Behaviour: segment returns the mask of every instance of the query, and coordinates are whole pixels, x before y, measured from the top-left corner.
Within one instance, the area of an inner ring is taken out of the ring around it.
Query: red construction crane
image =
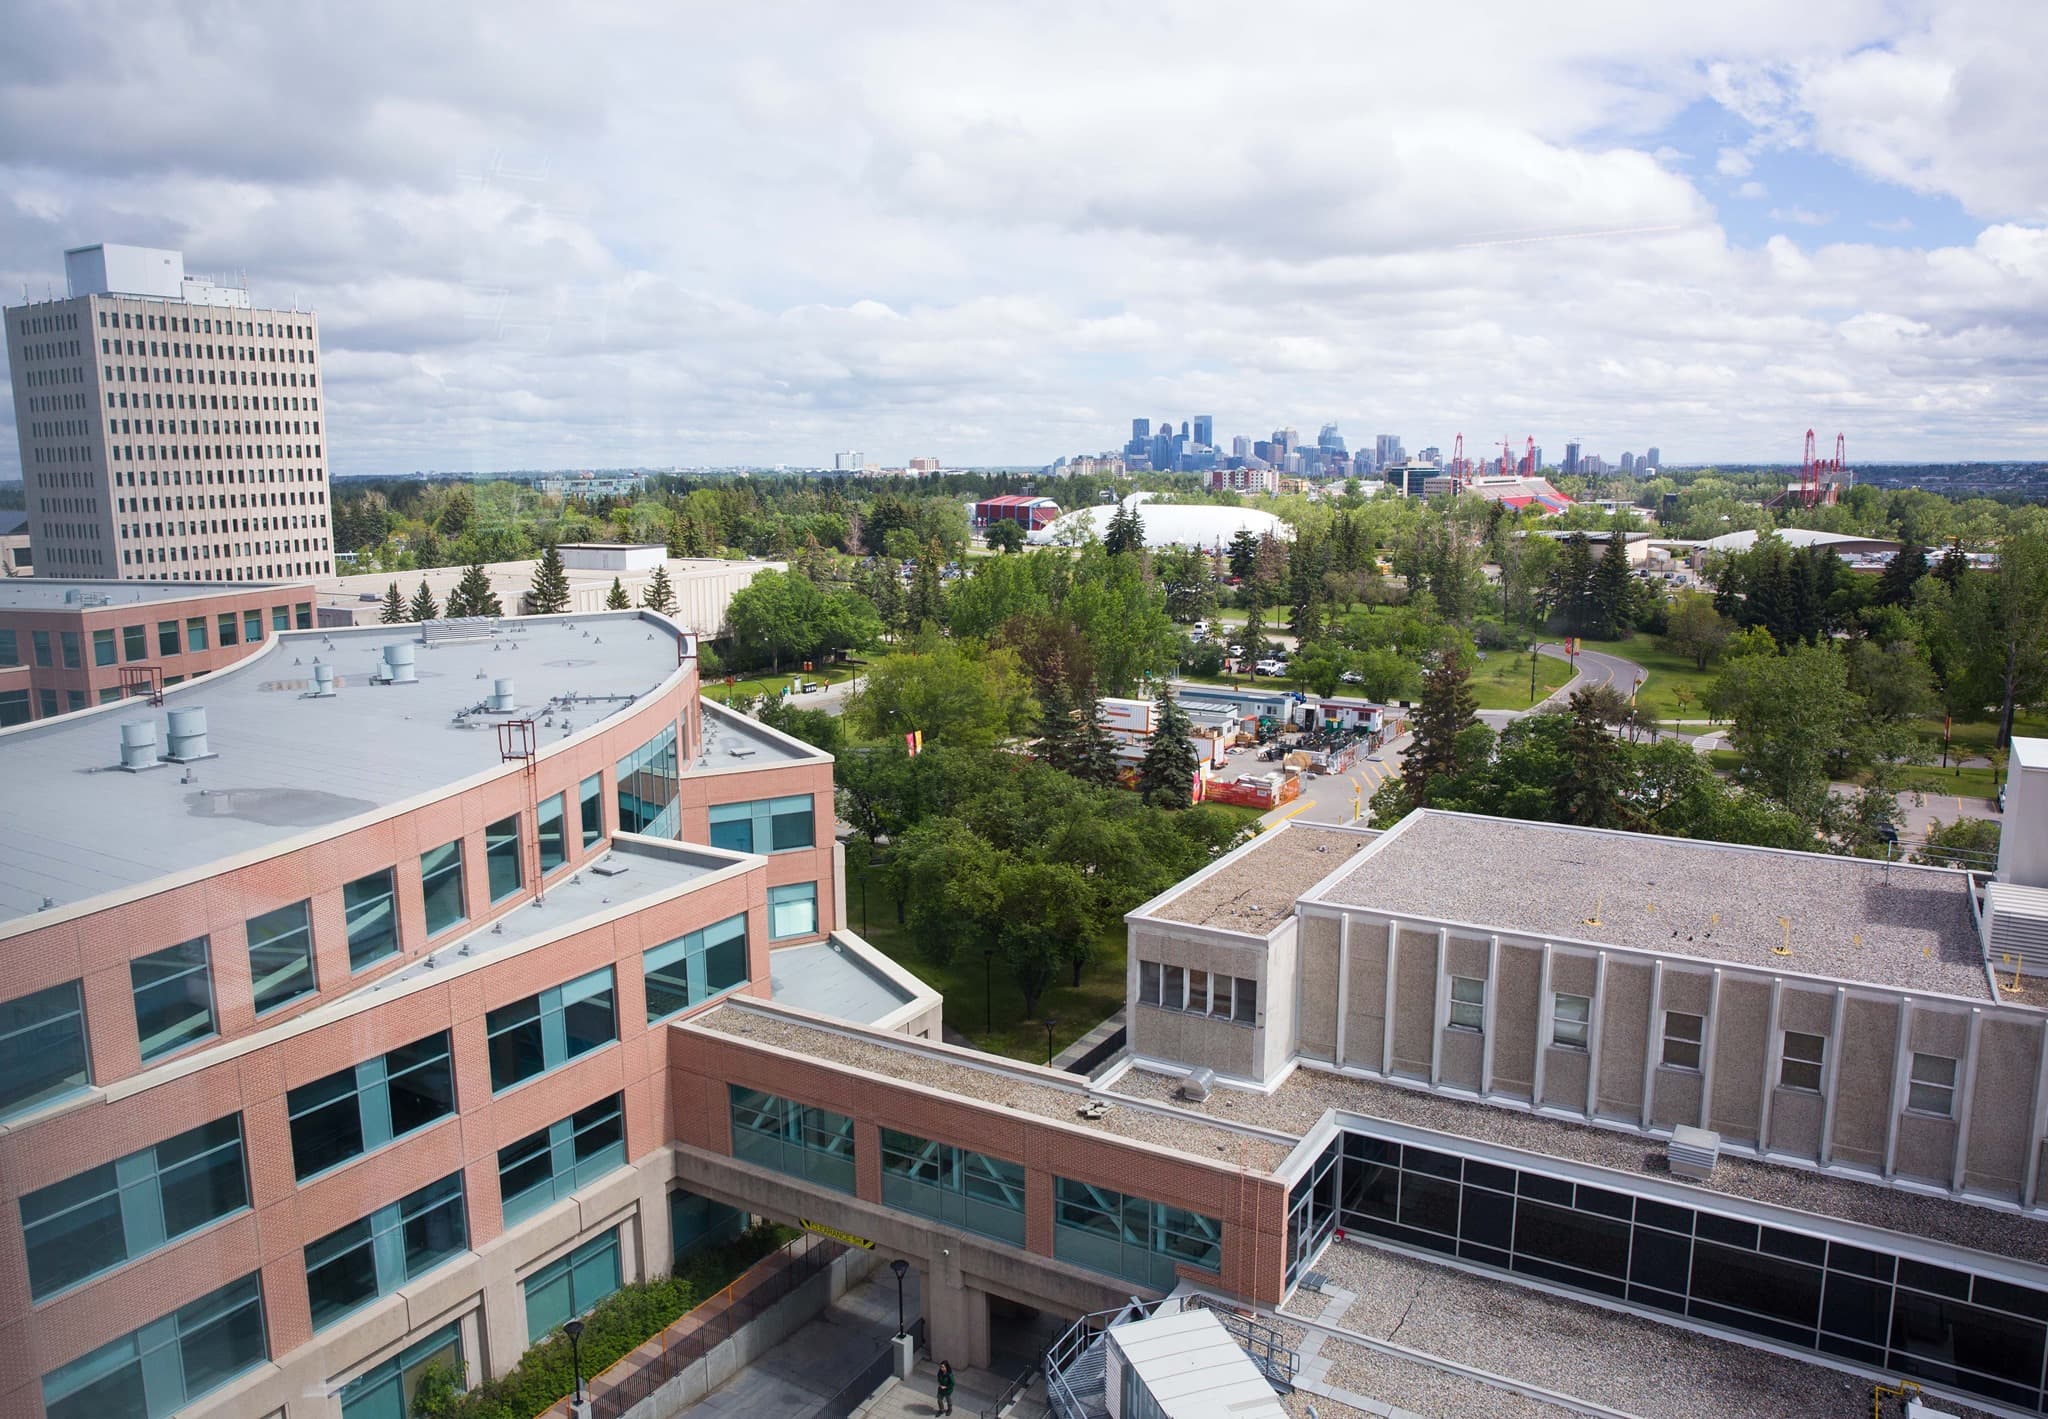
[[[1537,473],[1536,462],[1536,447],[1531,435],[1527,440],[1525,455],[1518,467],[1518,472],[1526,476],[1533,476]]]
[[[1810,428],[1806,432],[1798,495],[1799,504],[1803,508],[1811,508],[1820,500],[1820,464],[1816,457],[1816,442],[1814,430]]]
[[[1512,471],[1514,461],[1511,441],[1503,439],[1500,444],[1501,451],[1497,467],[1497,471],[1500,476],[1509,476]]]
[[[1450,470],[1455,475],[1462,475],[1466,473],[1464,454],[1464,439],[1461,431],[1454,438],[1454,446]]]

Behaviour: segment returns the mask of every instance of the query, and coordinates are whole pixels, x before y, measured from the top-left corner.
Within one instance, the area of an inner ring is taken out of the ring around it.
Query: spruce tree
[[[449,598],[446,614],[449,618],[463,617],[499,616],[503,614],[501,602],[492,587],[487,573],[481,562],[468,566]]]
[[[1570,701],[1571,724],[1564,741],[1571,768],[1555,785],[1554,802],[1559,821],[1580,826],[1626,830],[1640,825],[1625,796],[1633,777],[1609,728],[1609,711],[1587,691],[1575,692]]]
[[[630,598],[624,590],[620,579],[615,576],[613,585],[607,595],[605,604],[607,609],[612,610],[631,609],[631,603]]]
[[[415,622],[422,622],[440,618],[440,609],[426,580],[423,578],[409,608],[410,619]]]
[[[1036,691],[1040,706],[1039,741],[1039,757],[1050,766],[1071,774],[1076,771],[1079,746],[1074,704],[1059,657],[1056,653]]]
[[[643,594],[642,605],[665,615],[672,615],[678,608],[665,565],[657,567]]]
[[[1605,550],[1594,572],[1593,601],[1590,634],[1597,639],[1623,638],[1633,629],[1627,617],[1631,576],[1627,559],[1624,535],[1618,528],[1608,540]]]
[[[1405,757],[1402,779],[1409,803],[1416,808],[1429,806],[1429,782],[1438,776],[1456,778],[1464,769],[1457,748],[1458,737],[1476,722],[1476,698],[1469,684],[1469,671],[1461,655],[1446,651],[1424,677],[1420,699],[1414,714],[1413,742]]]
[[[382,624],[397,624],[405,622],[408,618],[406,603],[395,581],[390,583],[382,605],[379,619]]]
[[[1112,741],[1102,722],[1097,687],[1091,678],[1081,699],[1075,730],[1075,766],[1068,771],[1084,781],[1106,787],[1114,786],[1118,781],[1118,766]]]
[[[530,613],[538,615],[557,615],[567,611],[570,600],[569,587],[560,554],[551,540],[545,546],[527,596]]]
[[[1165,809],[1177,809],[1191,806],[1197,756],[1191,741],[1192,722],[1167,688],[1163,688],[1157,704],[1152,732],[1138,771],[1138,789],[1146,802]]]
[[[1882,606],[1903,605],[1911,600],[1914,586],[1930,571],[1925,548],[1909,541],[1895,554],[1878,580],[1874,596],[1875,604]]]

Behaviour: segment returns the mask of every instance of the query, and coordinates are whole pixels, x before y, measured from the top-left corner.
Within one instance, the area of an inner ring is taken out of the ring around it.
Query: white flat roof
[[[1169,1419],[1286,1419],[1286,1411],[1274,1389],[1212,1311],[1191,1309],[1113,1327],[1107,1336]]]
[[[828,940],[799,946],[778,948],[770,952],[771,998],[777,1003],[862,1024],[873,1024],[911,1001],[910,994],[833,941]]]
[[[231,596],[251,592],[276,591],[280,596],[291,592],[297,599],[311,601],[311,582],[284,583],[146,582],[99,579],[70,580],[32,577],[0,578],[0,610],[83,610],[98,606],[141,605],[206,596]]]

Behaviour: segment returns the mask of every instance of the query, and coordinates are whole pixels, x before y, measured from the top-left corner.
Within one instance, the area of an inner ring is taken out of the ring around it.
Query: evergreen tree
[[[943,623],[943,587],[941,572],[946,556],[942,543],[935,537],[929,541],[923,554],[913,561],[913,573],[906,597],[906,618],[909,629],[914,633],[928,622]]]
[[[666,615],[673,615],[678,608],[670,581],[664,564],[658,566],[643,594],[642,605]]]
[[[1968,561],[1958,542],[1951,542],[1944,550],[1942,555],[1933,568],[1933,574],[1954,590],[1962,580],[1968,568]]]
[[[1591,617],[1595,563],[1588,539],[1582,534],[1575,533],[1564,541],[1552,568],[1548,600],[1562,620],[1565,633],[1569,635],[1586,635]]]
[[[527,602],[531,615],[559,615],[568,609],[570,602],[570,591],[560,554],[554,543],[550,540],[545,546],[534,576],[531,588],[527,594]]]
[[[1075,738],[1075,766],[1068,771],[1087,782],[1105,787],[1115,786],[1118,781],[1118,768],[1112,741],[1102,723],[1097,687],[1091,678],[1080,702]]]
[[[1617,528],[1610,538],[1594,573],[1589,634],[1598,639],[1612,639],[1627,636],[1632,630],[1628,617],[1631,575],[1629,570],[1624,534]]]
[[[1243,661],[1254,662],[1263,655],[1265,639],[1265,626],[1260,588],[1255,583],[1252,588],[1247,610],[1247,618],[1242,631],[1242,639],[1239,643],[1244,653]]]
[[[1078,741],[1074,704],[1062,663],[1056,653],[1054,663],[1036,687],[1040,708],[1039,738],[1039,757],[1053,767],[1069,773],[1076,772]]]
[[[409,608],[410,619],[416,623],[438,619],[440,615],[440,609],[431,591],[427,581],[423,578]]]
[[[406,605],[395,580],[390,583],[382,605],[379,619],[382,624],[397,624],[405,622],[408,618]]]
[[[449,597],[446,613],[449,618],[464,617],[499,616],[503,614],[502,605],[481,562],[469,566]]]
[[[1929,573],[1929,564],[1925,548],[1907,541],[1893,557],[1880,577],[1874,595],[1875,604],[1882,606],[1904,605],[1910,601],[1918,581]]]
[[[1250,578],[1257,560],[1259,549],[1259,538],[1247,528],[1238,530],[1229,544],[1227,554],[1230,575],[1242,582]]]
[[[1157,704],[1153,729],[1138,771],[1138,789],[1146,802],[1165,809],[1176,809],[1191,806],[1197,756],[1191,741],[1192,722],[1168,689],[1163,688]]]
[[[1458,778],[1464,767],[1457,740],[1476,722],[1476,698],[1469,683],[1469,671],[1461,655],[1445,651],[1423,678],[1423,687],[1413,718],[1413,742],[1405,758],[1402,779],[1411,807],[1428,807],[1430,802],[1430,785],[1433,778]]]
[[[1107,526],[1103,539],[1104,549],[1113,556],[1142,549],[1144,544],[1142,520],[1134,503],[1126,501],[1119,503]]]
[[[1624,797],[1633,777],[1618,742],[1610,731],[1607,713],[1584,691],[1573,694],[1570,703],[1571,726],[1564,741],[1571,769],[1555,785],[1555,809],[1558,821],[1587,827],[1625,829],[1638,827],[1636,816]]]
[[[622,610],[631,608],[631,600],[623,588],[620,578],[615,576],[613,585],[606,597],[606,610]]]

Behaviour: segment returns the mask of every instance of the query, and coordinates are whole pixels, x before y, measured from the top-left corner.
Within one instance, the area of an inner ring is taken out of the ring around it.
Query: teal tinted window
[[[182,648],[179,631],[179,624],[175,619],[157,622],[158,650],[160,656],[168,657],[180,655]]]
[[[85,1279],[154,1251],[174,1240],[249,1206],[240,1118],[232,1115],[22,1196],[21,1211],[32,1295],[38,1302]]]
[[[622,1281],[618,1235],[616,1229],[584,1244],[536,1271],[523,1284],[530,1342],[539,1340],[564,1322],[591,1310],[597,1303],[618,1290]]]
[[[146,660],[149,654],[147,632],[146,626],[137,624],[123,627],[122,634],[122,653],[124,661],[133,662]]]
[[[66,630],[59,633],[63,669],[83,669],[82,640],[81,635],[78,631]]]
[[[419,1378],[430,1365],[451,1366],[460,1378],[465,1372],[459,1324],[451,1324],[410,1345],[388,1360],[367,1370],[340,1389],[342,1419],[409,1419]]]
[[[268,1358],[259,1276],[252,1273],[43,1376],[43,1397],[48,1419],[167,1419],[183,1407]]]
[[[362,1305],[409,1282],[466,1249],[466,1221],[460,1172],[452,1174],[310,1244],[305,1250],[305,1271],[314,1330],[322,1329]]]
[[[237,619],[233,612],[219,613],[217,620],[218,632],[218,643],[223,649],[238,644]]]
[[[852,1119],[838,1113],[729,1084],[733,1156],[850,1193],[855,1192],[854,1137]]]
[[[186,618],[186,647],[188,651],[197,652],[208,649],[208,629],[204,616]]]
[[[711,845],[736,851],[769,853],[815,846],[815,804],[811,795],[792,796],[712,806],[709,811]]]
[[[290,608],[286,606],[272,606],[271,611],[271,626],[274,631],[285,631],[292,628]]]
[[[579,812],[582,844],[585,849],[592,847],[604,837],[602,775],[594,774],[582,781],[579,787]]]
[[[343,889],[345,924],[352,970],[360,970],[399,951],[394,869],[386,869],[344,885]]]
[[[642,954],[648,1019],[650,1024],[748,982],[745,916],[740,914],[652,949]]]
[[[568,858],[568,846],[566,832],[566,794],[558,794],[540,803],[537,816],[537,829],[540,869],[544,875],[566,864]]]
[[[80,984],[74,981],[0,1003],[0,1117],[29,1109],[87,1086],[89,1079]]]
[[[263,616],[260,610],[248,610],[243,612],[243,631],[245,643],[259,644],[264,638]]]
[[[613,969],[609,967],[489,1012],[486,1017],[487,1040],[493,1092],[498,1092],[563,1064],[617,1037]]]
[[[12,666],[20,664],[18,637],[17,632],[10,628],[0,628],[0,666]]]
[[[498,1157],[502,1209],[507,1227],[626,1162],[623,1129],[622,1096],[615,1094],[499,1150]]]
[[[93,653],[95,667],[103,667],[115,665],[117,661],[117,650],[114,631],[110,628],[93,631]]]
[[[303,1180],[454,1113],[454,1085],[449,1033],[444,1031],[288,1091],[287,1108],[296,1178]]]
[[[255,1010],[259,1015],[315,991],[309,903],[303,901],[253,918],[246,924]]]
[[[32,630],[31,635],[35,665],[39,667],[50,668],[53,664],[52,644],[49,632],[45,630]]]
[[[25,689],[0,691],[0,727],[8,727],[29,722],[33,717],[29,691]]]
[[[1221,1270],[1221,1222],[1182,1209],[1064,1178],[1055,1179],[1054,1253],[1057,1258],[1161,1290],[1171,1290],[1177,1283],[1177,1265],[1183,1263],[1209,1271]]]
[[[737,1237],[745,1228],[746,1214],[736,1208],[715,1202],[683,1189],[675,1189],[669,1196],[673,1264],[678,1264],[697,1251],[729,1241]]]
[[[201,937],[131,961],[131,979],[142,1059],[147,1062],[214,1034],[216,1030],[211,982],[208,937]]]
[[[421,855],[421,864],[427,934],[434,936],[466,920],[466,902],[463,880],[462,841],[458,839]]]
[[[619,831],[662,837],[679,837],[679,784],[675,726],[671,724],[634,752],[619,761],[616,768]]]
[[[495,903],[518,892],[522,884],[518,815],[514,814],[487,826],[485,832],[487,875],[491,900]]]
[[[817,883],[810,882],[770,888],[768,894],[769,932],[771,940],[780,940],[817,933],[818,926]]]
[[[881,1132],[883,1202],[952,1224],[1021,1247],[1025,1244],[1025,1171],[1023,1165],[885,1128]]]

